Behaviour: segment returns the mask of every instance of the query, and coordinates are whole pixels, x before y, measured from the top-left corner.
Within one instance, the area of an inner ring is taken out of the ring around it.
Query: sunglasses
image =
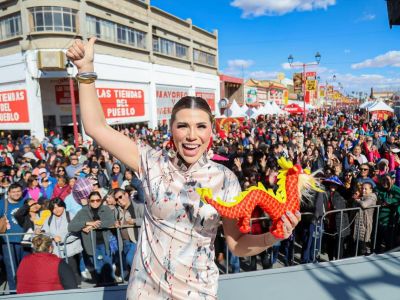
[[[361,168],[361,171],[369,171],[369,169],[367,168]]]
[[[65,172],[65,170],[61,169],[59,169],[58,172]]]
[[[42,180],[42,182],[49,182],[49,180]]]
[[[90,199],[90,203],[95,203],[93,202],[100,203],[102,200],[100,198],[95,198],[97,199]]]
[[[117,201],[123,198],[123,195],[119,195],[121,196],[115,197],[115,198]]]

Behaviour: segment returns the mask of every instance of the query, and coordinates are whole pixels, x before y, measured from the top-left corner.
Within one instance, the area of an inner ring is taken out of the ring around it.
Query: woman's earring
[[[175,145],[172,137],[171,137],[169,142],[168,143],[169,150],[168,151],[168,155],[171,159],[176,157],[176,155],[177,149]]]

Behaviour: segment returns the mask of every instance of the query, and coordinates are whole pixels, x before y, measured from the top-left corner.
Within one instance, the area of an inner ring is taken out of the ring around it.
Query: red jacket
[[[28,293],[43,292],[47,291],[64,290],[60,280],[58,270],[61,259],[55,255],[50,253],[36,253],[25,256],[17,270],[17,294]]]

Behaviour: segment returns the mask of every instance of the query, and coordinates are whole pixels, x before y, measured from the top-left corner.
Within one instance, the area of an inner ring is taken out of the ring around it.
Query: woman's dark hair
[[[176,118],[176,115],[180,110],[185,109],[199,109],[207,113],[209,117],[211,123],[213,123],[213,118],[211,109],[206,100],[200,97],[186,96],[182,98],[174,105],[174,106],[172,110],[170,122],[170,126],[172,127],[172,125]]]
[[[95,195],[101,198],[102,199],[103,199],[101,195],[98,191],[93,191],[89,194],[88,199],[89,201],[91,197]]]
[[[32,176],[28,178],[27,183],[27,185],[29,188],[32,187],[32,183],[36,180],[37,180],[37,176],[36,175],[32,175]]]
[[[63,207],[65,210],[66,206],[65,202],[61,199],[57,197],[55,198],[54,198],[50,201],[49,205],[49,209],[52,213],[55,207],[56,204],[59,207]]]

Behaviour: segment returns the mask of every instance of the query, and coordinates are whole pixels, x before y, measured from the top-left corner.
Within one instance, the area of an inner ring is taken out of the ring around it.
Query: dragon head
[[[285,180],[289,177],[294,176],[298,177],[298,190],[300,195],[308,199],[312,198],[310,191],[313,190],[319,192],[324,192],[321,184],[315,177],[316,172],[312,174],[309,169],[304,169],[298,164],[294,165],[291,161],[287,160],[282,156],[278,161],[278,163],[281,168],[280,175],[277,177],[280,179],[285,179]]]

